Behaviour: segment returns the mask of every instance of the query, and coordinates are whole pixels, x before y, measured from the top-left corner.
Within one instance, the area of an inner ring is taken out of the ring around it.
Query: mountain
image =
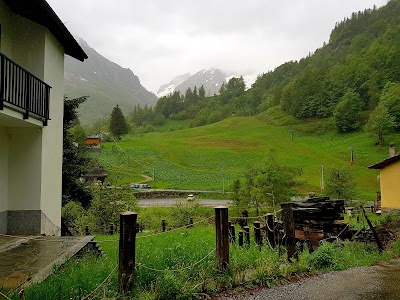
[[[173,92],[177,86],[178,86],[186,80],[191,76],[190,73],[185,73],[187,74],[180,75],[174,78],[167,84],[162,85],[159,89],[157,93],[157,95],[159,98],[170,94],[173,93]]]
[[[226,83],[227,74],[220,70],[215,68],[212,68],[207,70],[202,70],[187,78],[178,84],[174,84],[173,81],[178,78],[183,79],[185,75],[190,75],[188,74],[182,75],[175,78],[168,84],[161,86],[157,94],[158,98],[159,97],[165,96],[176,91],[180,91],[182,95],[186,92],[189,87],[192,89],[196,86],[198,90],[203,84],[207,96],[211,96],[219,93],[220,88],[224,82]]]
[[[125,114],[133,110],[136,104],[145,105],[154,105],[157,100],[157,96],[147,90],[142,86],[138,77],[129,68],[124,68],[102,56],[92,48],[82,38],[76,38],[89,58],[83,63],[66,56],[64,73],[65,81],[65,92],[70,98],[85,95],[90,96],[88,100],[79,107],[80,119],[82,123],[89,123],[103,117],[109,117],[113,108],[118,104]]]

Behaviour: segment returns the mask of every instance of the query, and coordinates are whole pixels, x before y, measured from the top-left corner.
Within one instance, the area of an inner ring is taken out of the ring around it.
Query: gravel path
[[[264,288],[260,290],[248,292],[236,295],[222,295],[214,298],[220,300],[259,300],[263,299],[280,300],[314,300],[318,299],[331,300],[396,300],[400,299],[400,259],[395,259],[388,262],[383,262],[371,267],[358,267],[339,272],[332,272],[309,278],[303,279],[294,283],[278,287],[270,288]]]

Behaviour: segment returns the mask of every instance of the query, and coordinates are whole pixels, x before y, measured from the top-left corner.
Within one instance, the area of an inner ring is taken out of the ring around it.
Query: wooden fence
[[[250,239],[250,235],[253,235],[254,246],[261,250],[261,246],[267,246],[273,248],[283,245],[287,248],[287,260],[298,259],[298,253],[296,247],[296,241],[312,237],[307,231],[303,223],[309,219],[316,225],[315,219],[321,219],[326,228],[336,228],[332,225],[336,219],[341,218],[341,214],[345,210],[340,199],[339,202],[331,201],[324,204],[322,202],[314,201],[302,203],[295,202],[285,203],[281,205],[281,221],[275,220],[276,214],[269,213],[264,216],[250,217],[246,214],[240,217],[233,217],[229,220],[228,207],[220,206],[215,208],[215,229],[216,235],[215,254],[216,266],[223,272],[229,270],[229,249],[230,245],[248,248],[251,247]],[[120,227],[118,281],[119,287],[119,291],[123,293],[131,291],[133,289],[135,277],[135,257],[136,233],[138,232],[137,213],[128,211],[120,214]],[[162,232],[156,234],[161,234],[166,232],[167,225],[165,220],[161,221]],[[251,231],[248,223],[250,219],[255,219]],[[193,220],[191,217],[189,223],[185,228],[193,227]],[[240,223],[241,229],[236,232],[236,226]],[[115,231],[112,225],[109,232],[112,234]]]

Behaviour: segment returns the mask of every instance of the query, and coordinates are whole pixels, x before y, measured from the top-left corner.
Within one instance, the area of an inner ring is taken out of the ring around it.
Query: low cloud
[[[160,85],[168,82],[177,75],[189,72],[194,73],[202,68],[215,67],[238,74],[245,73],[266,72],[289,60],[298,60],[322,45],[324,41],[328,41],[330,33],[336,23],[350,16],[352,12],[383,5],[387,0],[270,0],[250,0],[245,2],[237,0],[223,1],[206,0],[200,1],[174,0],[158,0],[144,1],[118,0],[113,2],[102,0],[48,0],[48,2],[73,34],[81,37],[102,55],[124,67],[128,67],[139,76],[143,85],[151,91],[156,91]]]

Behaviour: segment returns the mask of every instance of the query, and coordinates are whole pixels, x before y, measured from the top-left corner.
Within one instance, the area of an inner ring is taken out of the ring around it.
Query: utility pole
[[[322,163],[321,170],[321,194],[323,193],[324,189],[324,166]]]
[[[225,186],[224,177],[224,166],[222,169],[222,178],[223,176],[222,181],[223,189],[222,189],[224,194],[225,190]]]
[[[291,134],[291,140],[293,143],[294,137],[294,130],[289,130],[289,131]]]
[[[353,164],[353,148],[351,147],[349,148],[350,152],[350,165],[352,168]]]

